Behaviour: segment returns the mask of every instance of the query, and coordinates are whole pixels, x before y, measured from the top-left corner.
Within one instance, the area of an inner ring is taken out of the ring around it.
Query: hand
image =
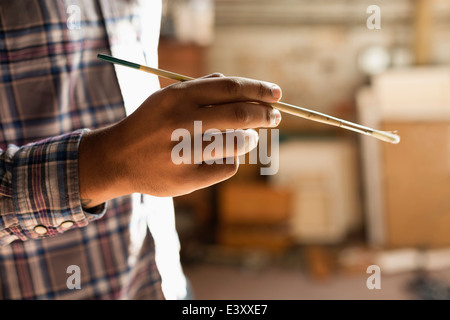
[[[107,200],[123,195],[134,193],[142,193],[157,196],[179,196],[217,183],[232,177],[238,170],[238,156],[250,151],[243,147],[234,147],[233,154],[234,160],[232,164],[207,163],[175,164],[171,157],[173,147],[178,143],[171,140],[172,133],[178,129],[187,129],[193,138],[194,130],[194,121],[202,121],[203,132],[213,128],[222,131],[230,129],[248,129],[240,133],[257,140],[257,133],[251,129],[263,127],[276,127],[282,119],[279,111],[266,104],[278,101],[281,97],[281,89],[274,84],[245,78],[226,77],[217,73],[207,77],[171,85],[152,94],[135,112],[116,124],[106,128],[91,131],[84,136],[81,142],[79,154],[79,174],[81,198],[86,201],[86,208],[93,207]],[[213,160],[203,158],[202,161]]]

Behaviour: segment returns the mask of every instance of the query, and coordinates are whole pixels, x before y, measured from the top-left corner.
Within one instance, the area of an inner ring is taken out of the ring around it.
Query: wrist
[[[112,133],[112,127],[109,127],[86,132],[83,136],[80,143],[78,160],[80,197],[81,202],[84,209],[92,208],[112,199],[122,195],[127,194],[122,178],[120,167],[116,158],[117,148],[114,148]]]

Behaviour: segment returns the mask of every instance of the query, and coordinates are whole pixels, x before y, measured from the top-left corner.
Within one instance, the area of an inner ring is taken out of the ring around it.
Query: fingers
[[[256,128],[263,127],[277,127],[281,120],[281,113],[268,104],[278,100],[281,96],[281,90],[277,85],[252,79],[233,77],[227,77],[219,73],[213,73],[202,78],[177,84],[171,88],[168,96],[176,110],[171,110],[171,117],[179,127],[184,127],[190,130],[191,125],[185,123],[196,121],[202,121],[205,129],[214,128],[219,130]],[[181,107],[185,110],[177,110]]]
[[[188,99],[196,104],[201,106],[221,104],[245,101],[255,101],[267,103],[277,102],[281,97],[282,93],[280,87],[275,84],[251,79],[236,77],[224,77],[217,73],[216,76],[198,79],[177,84],[171,88],[183,91],[183,98]]]
[[[212,78],[223,77],[224,77],[226,76],[221,73],[215,72],[217,73],[214,73],[204,76],[198,79]]]
[[[281,114],[278,110],[271,107],[255,103],[248,103],[242,102],[240,103],[235,103],[219,105],[216,105],[195,110],[194,115],[197,119],[202,119],[202,125],[205,130],[212,128],[220,130],[225,130],[235,128],[242,129],[266,127],[277,127],[281,121]]]
[[[256,148],[259,140],[258,133],[254,130],[251,129],[247,130],[230,130],[226,132],[222,132],[218,130],[208,130],[203,134],[198,135],[193,138],[178,136],[179,141],[182,137],[182,141],[178,143],[172,148],[171,159],[173,163],[178,165],[183,164],[200,164],[205,163],[209,165],[214,163],[223,165],[226,161],[230,161],[234,157],[242,156]],[[184,132],[189,135],[188,131]]]
[[[133,161],[127,167],[127,172],[133,172],[125,179],[125,183],[134,192],[146,193],[158,195],[178,195],[224,181],[236,173],[239,166],[239,157],[255,149],[258,142],[258,134],[251,128],[274,127],[280,123],[281,113],[269,105],[281,99],[281,89],[275,84],[250,79],[234,77],[226,77],[219,73],[215,73],[202,78],[173,84],[152,94],[139,109],[115,127],[126,128],[120,137],[126,141],[131,153],[143,155],[139,160]],[[146,163],[153,170],[142,170],[142,163]],[[200,143],[196,145],[196,137],[201,137]],[[200,122],[202,128],[197,128]]]
[[[225,160],[223,164],[214,163],[209,165],[207,164],[203,164],[196,167],[196,169],[191,171],[188,176],[191,175],[191,179],[199,179],[196,181],[201,181],[203,187],[207,187],[219,183],[228,179],[235,175],[237,173],[239,166],[239,157],[235,157],[227,161]]]
[[[220,132],[206,132],[203,136],[202,160],[205,164],[210,165],[214,163],[220,164],[229,163],[235,157],[242,156],[256,148],[259,140],[258,133],[254,130],[251,129],[247,130],[235,130],[224,133]]]
[[[183,152],[183,162],[189,163],[182,167],[182,174],[185,187],[191,190],[196,190],[214,185],[230,178],[237,173],[239,166],[239,157],[251,151],[257,147],[258,139],[258,133],[254,130],[250,129],[248,130],[238,130],[230,132],[208,131],[202,136],[202,143],[194,147],[194,153],[192,154]],[[196,158],[196,153],[200,153],[200,160]]]

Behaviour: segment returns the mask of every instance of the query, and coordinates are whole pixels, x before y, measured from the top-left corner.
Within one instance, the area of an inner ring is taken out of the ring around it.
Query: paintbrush
[[[271,104],[271,106],[283,112],[314,121],[319,122],[353,131],[376,138],[380,140],[394,144],[398,144],[400,141],[400,137],[395,132],[377,130],[344,120],[322,113],[304,108],[289,104],[280,101]],[[196,78],[194,78],[171,72],[142,65],[127,61],[103,54],[98,54],[99,59],[112,63],[128,67],[149,73],[166,78],[183,82],[193,80]]]

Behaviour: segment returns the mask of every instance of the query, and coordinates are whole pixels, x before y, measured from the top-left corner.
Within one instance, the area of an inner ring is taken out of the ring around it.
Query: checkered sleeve
[[[11,144],[4,150],[0,150],[0,245],[6,245],[16,240],[22,240],[37,239],[54,236],[73,228],[86,226],[90,221],[101,218],[106,213],[106,204],[102,204],[88,213],[82,209],[79,191],[78,170],[78,147],[83,134],[88,130],[84,129],[43,140],[20,147]]]

